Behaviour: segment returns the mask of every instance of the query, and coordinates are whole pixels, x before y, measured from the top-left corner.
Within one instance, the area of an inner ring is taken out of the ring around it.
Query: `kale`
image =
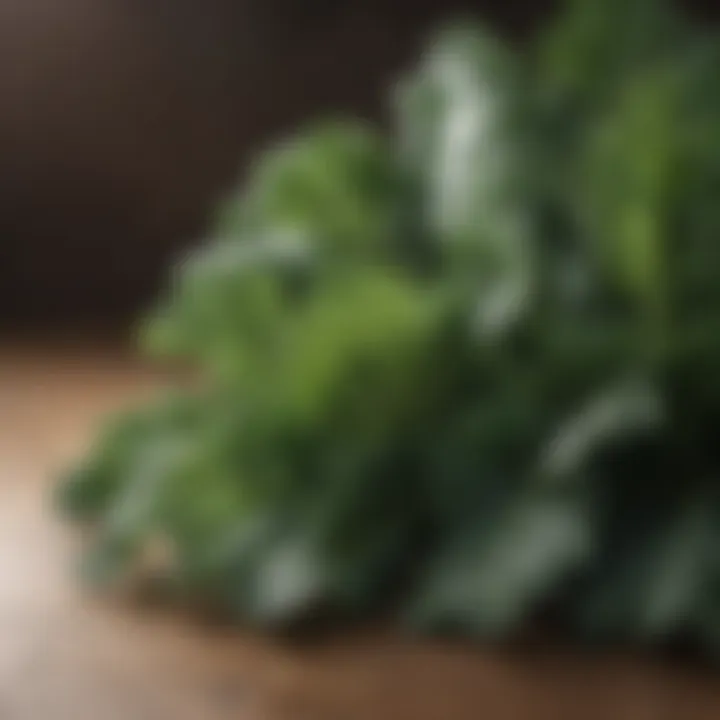
[[[152,355],[188,359],[203,372],[204,385],[114,420],[86,460],[58,488],[65,514],[93,524],[92,577],[103,582],[131,576],[153,542],[164,542],[169,595],[273,628],[300,624],[316,613],[349,620],[391,611],[422,632],[453,629],[465,635],[503,637],[519,631],[548,607],[556,607],[562,628],[576,636],[654,641],[688,636],[713,648],[720,647],[720,455],[714,438],[720,417],[720,130],[720,40],[659,0],[573,0],[530,47],[512,47],[482,25],[452,24],[441,30],[421,60],[394,88],[395,123],[389,133],[346,119],[309,128],[261,155],[248,183],[220,203],[215,239],[180,262],[165,298],[142,325],[142,345]]]

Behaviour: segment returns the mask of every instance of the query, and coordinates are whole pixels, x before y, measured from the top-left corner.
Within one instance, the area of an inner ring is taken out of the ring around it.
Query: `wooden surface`
[[[112,353],[85,348],[5,345],[0,351],[0,720],[481,720],[713,720],[720,717],[720,683],[711,673],[645,660],[580,657],[540,650],[513,655],[357,636],[303,651],[277,647],[266,641],[208,628],[161,613],[142,613],[85,596],[71,582],[70,561],[73,539],[53,518],[46,503],[53,473],[82,450],[102,414],[148,393],[161,379]]]

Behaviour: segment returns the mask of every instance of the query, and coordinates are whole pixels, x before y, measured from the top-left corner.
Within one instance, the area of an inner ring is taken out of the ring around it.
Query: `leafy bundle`
[[[481,27],[461,23],[441,31],[418,66],[396,87],[396,125],[388,135],[356,122],[327,122],[265,153],[242,193],[223,204],[214,241],[180,264],[167,299],[143,328],[143,342],[152,352],[189,359],[203,371],[204,383],[112,421],[88,458],[60,487],[63,510],[96,528],[88,566],[97,581],[125,578],[156,542],[164,547],[163,586],[176,601],[199,602],[243,620],[276,628],[301,623],[320,613],[345,620],[390,611],[417,629],[505,636],[551,607],[568,630],[584,638],[657,640],[685,635],[716,646],[720,638],[720,452],[715,444],[720,398],[720,42],[657,0],[574,0],[531,48],[513,49]]]

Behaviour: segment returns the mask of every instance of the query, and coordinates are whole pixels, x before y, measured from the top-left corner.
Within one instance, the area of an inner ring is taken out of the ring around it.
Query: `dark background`
[[[469,12],[487,17],[507,33],[521,36],[536,25],[556,3],[544,0],[467,1],[331,0],[0,0],[0,323],[7,325],[96,321],[116,324],[135,314],[154,295],[173,256],[201,234],[214,199],[265,144],[303,120],[339,111],[382,120],[387,87],[399,69],[416,55],[433,24],[450,15]],[[716,2],[698,3],[706,11],[717,16]]]

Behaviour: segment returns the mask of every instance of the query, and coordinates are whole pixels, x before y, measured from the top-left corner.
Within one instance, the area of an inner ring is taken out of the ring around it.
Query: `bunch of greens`
[[[720,41],[657,0],[574,0],[531,47],[512,48],[481,27],[465,23],[446,27],[395,92],[395,128],[388,134],[351,121],[328,122],[266,152],[240,195],[223,203],[214,241],[181,263],[166,300],[143,327],[143,344],[153,353],[187,359],[203,371],[204,384],[117,419],[59,490],[63,510],[95,527],[87,569],[96,582],[132,578],[150,550],[162,547],[162,583],[169,596],[273,628],[301,624],[313,617],[362,618],[389,611],[415,628],[487,636],[511,633],[551,608],[564,628],[582,637],[653,640],[689,636],[712,645],[720,642],[720,453],[714,440],[720,411]]]

